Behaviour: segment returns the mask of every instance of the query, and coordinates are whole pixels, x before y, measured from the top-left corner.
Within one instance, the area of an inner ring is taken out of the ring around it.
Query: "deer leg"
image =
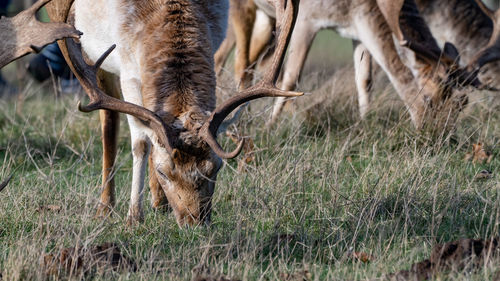
[[[267,46],[269,46],[274,26],[274,21],[264,12],[260,10],[257,10],[254,28],[252,34],[250,45],[249,56],[249,63],[252,64],[256,62]]]
[[[151,193],[151,203],[153,208],[157,210],[167,211],[169,206],[169,204],[166,196],[159,182],[155,172],[154,165],[152,161],[151,154],[149,157],[149,161],[148,165],[149,169],[149,185]]]
[[[364,32],[359,32],[359,40],[367,49],[378,64],[387,74],[392,84],[403,101],[409,112],[413,123],[416,128],[421,128],[426,108],[424,100],[414,80],[414,77],[411,71],[402,61],[397,51],[389,26],[385,24],[380,24],[384,19],[382,14],[376,14],[369,17],[365,15],[369,12],[359,8],[358,15],[353,15],[356,19],[354,23],[357,30],[361,30]]]
[[[356,41],[353,41],[354,45],[354,61],[355,79],[358,95],[358,99],[360,115],[361,119],[364,119],[368,111],[371,100],[372,91],[372,59],[371,55],[364,45]]]
[[[250,43],[256,12],[256,7],[252,0],[231,0],[230,18],[235,34],[236,42],[235,65],[235,80],[239,85],[240,90],[249,87],[252,80],[251,75],[246,71],[249,66],[249,53]]]
[[[127,118],[130,130],[131,138],[133,163],[132,172],[132,178],[130,204],[127,219],[127,224],[132,225],[143,222],[143,198],[145,178],[149,152],[150,152],[150,142],[148,134],[150,129],[146,126],[138,119],[128,114]],[[125,101],[138,105],[142,105],[141,85],[139,77],[141,76],[131,70],[129,74],[127,71],[123,71],[120,78],[121,80],[122,91]],[[130,67],[126,64],[123,69],[134,69]]]
[[[307,24],[307,21],[301,20],[300,14],[290,41],[289,54],[283,72],[283,81],[281,89],[283,90],[290,91],[295,89],[310,48],[313,40],[319,28]],[[285,98],[281,97],[277,97],[275,102],[271,118],[267,125],[271,125],[275,123],[285,104]]]
[[[102,184],[103,188],[101,192],[100,201],[96,216],[101,217],[107,216],[110,212],[111,208],[116,204],[115,193],[114,168],[114,164],[117,152],[117,140],[119,129],[119,113],[107,110],[99,110],[101,126],[103,151],[102,174]],[[99,82],[100,86],[107,94],[116,98],[120,98],[120,89],[115,76],[100,70],[99,75]]]
[[[229,25],[226,33],[226,37],[215,54],[214,58],[215,64],[215,70],[217,77],[220,77],[223,68],[230,54],[236,43],[236,40],[234,31],[232,25]]]
[[[133,166],[133,172],[130,204],[128,213],[127,222],[128,225],[133,225],[137,223],[142,223],[144,220],[143,209],[142,202],[143,204],[144,184],[147,161],[150,148],[150,144],[143,130],[138,125],[139,121],[134,117],[128,117],[130,127],[132,142]]]

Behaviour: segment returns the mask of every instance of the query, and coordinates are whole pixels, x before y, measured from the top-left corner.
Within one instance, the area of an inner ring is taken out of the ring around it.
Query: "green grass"
[[[308,269],[315,280],[365,280],[403,269],[428,256],[434,244],[462,238],[486,238],[499,234],[500,188],[498,144],[500,140],[499,100],[489,93],[473,93],[472,101],[453,134],[432,138],[414,131],[396,94],[382,81],[378,82],[376,99],[367,120],[358,120],[351,68],[347,67],[338,71],[333,78],[307,74],[299,87],[318,90],[312,95],[298,100],[296,114],[286,113],[274,129],[267,130],[264,124],[270,112],[270,100],[260,101],[251,105],[238,124],[241,132],[254,138],[257,149],[257,160],[250,164],[247,173],[237,173],[237,161],[231,159],[220,172],[213,204],[213,225],[205,227],[179,229],[172,214],[155,212],[146,203],[145,224],[131,228],[125,225],[131,177],[131,156],[127,125],[123,117],[117,166],[117,205],[113,217],[103,221],[93,218],[99,198],[101,145],[98,115],[77,112],[76,106],[79,96],[56,97],[50,87],[26,86],[26,94],[18,99],[0,101],[0,157],[3,161],[0,179],[14,173],[13,181],[0,195],[0,270],[5,280],[46,280],[42,263],[44,254],[57,252],[66,247],[97,245],[104,242],[115,242],[139,265],[138,272],[105,272],[85,277],[97,280],[190,280],[194,268],[204,266],[212,272],[248,280],[276,280],[280,274]],[[465,154],[479,141],[488,145],[495,155],[490,164],[475,164],[463,161]],[[483,280],[496,272],[492,264],[471,275],[459,273],[443,274],[440,280]],[[367,264],[352,261],[346,256],[350,250],[367,252],[376,258]],[[476,173],[484,169],[492,170],[494,178],[484,181],[474,180]],[[51,204],[62,206],[61,212],[37,212],[38,207]],[[232,145],[224,138],[225,147]],[[319,80],[328,84],[322,87]]]

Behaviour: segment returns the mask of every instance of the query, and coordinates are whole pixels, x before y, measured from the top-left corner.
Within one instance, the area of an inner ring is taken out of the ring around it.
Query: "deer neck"
[[[479,50],[487,45],[493,29],[493,23],[481,10],[474,0],[450,0],[446,1],[430,0],[416,0],[417,4],[424,18],[440,46],[443,46],[445,42],[452,42],[461,52],[462,63],[467,64]]]
[[[209,113],[214,110],[216,102],[215,93],[215,74],[213,68],[213,49],[206,46],[212,46],[208,23],[197,5],[190,0],[169,0],[167,1],[149,1],[152,5],[140,5],[141,9],[137,10],[136,16],[143,22],[144,26],[141,32],[142,65],[141,69],[142,95],[144,106],[158,114],[167,124],[171,124],[188,116],[196,116],[197,121],[207,117]],[[197,127],[188,122],[182,122],[184,127]]]

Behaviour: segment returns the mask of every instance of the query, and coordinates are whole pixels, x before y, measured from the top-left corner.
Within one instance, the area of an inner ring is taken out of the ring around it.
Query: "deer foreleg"
[[[97,211],[97,216],[102,217],[108,215],[111,209],[116,203],[115,195],[114,164],[117,152],[117,141],[119,130],[119,113],[117,112],[106,110],[100,110],[100,117],[102,136],[103,153],[102,168],[102,190],[100,198],[100,205]],[[100,74],[99,80],[101,88],[108,94],[116,98],[120,98],[120,91],[117,82],[112,74],[101,71]]]
[[[360,116],[363,119],[366,115],[369,109],[369,105],[371,101],[372,89],[372,59],[371,55],[364,45],[354,40],[354,55],[353,53],[354,61],[355,79],[358,95],[358,102],[359,106]]]
[[[288,59],[283,70],[283,83],[281,89],[288,91],[294,90],[301,73],[310,48],[313,40],[318,30],[318,28],[308,24],[306,20],[301,20],[300,14],[291,39],[290,42]],[[285,104],[285,98],[281,97],[278,97],[275,102],[271,118],[268,126],[275,123]]]
[[[214,58],[215,64],[215,69],[217,77],[220,77],[223,68],[230,54],[236,43],[236,39],[232,25],[230,24],[227,29],[226,36],[224,40],[215,54]]]
[[[358,38],[370,53],[375,60],[387,74],[392,84],[403,101],[409,112],[415,127],[421,128],[425,112],[425,106],[424,99],[421,92],[418,88],[410,69],[406,67],[399,56],[394,42],[392,33],[387,24],[380,24],[383,19],[382,14],[373,14],[370,16],[366,16],[368,12],[360,9],[354,21],[358,34]]]
[[[235,65],[235,81],[239,84],[239,88],[244,89],[251,85],[250,84],[252,77],[246,72],[249,65],[249,54],[250,42],[255,19],[256,9],[257,9],[253,0],[231,0],[230,18],[235,34],[236,42]]]
[[[143,125],[141,121],[131,115],[127,115],[127,118],[130,129],[132,149],[133,162],[131,194],[127,222],[128,225],[143,222],[143,198],[145,179],[146,169],[150,147],[150,129],[144,125]],[[141,84],[136,73],[122,71],[121,77],[121,83],[124,100],[142,106]]]

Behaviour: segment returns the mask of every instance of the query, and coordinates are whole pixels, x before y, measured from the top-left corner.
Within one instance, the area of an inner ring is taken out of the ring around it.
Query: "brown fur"
[[[151,156],[150,155],[148,163],[149,171],[149,184],[151,195],[151,203],[153,208],[157,210],[161,210],[165,211],[168,210],[168,201],[159,181],[156,174],[152,160]]]
[[[247,68],[251,62],[250,63],[249,53],[253,24],[255,20],[256,6],[253,0],[232,0],[230,3],[230,22],[232,22],[236,40],[236,44],[239,48],[236,49],[235,68],[235,78],[240,84],[240,89],[244,89],[248,87],[252,79],[250,74],[246,72]]]
[[[103,185],[100,198],[100,205],[97,212],[97,216],[103,216],[107,215],[116,202],[114,174],[114,164],[117,153],[117,141],[119,130],[119,114],[116,112],[105,110],[100,110],[100,116],[103,151],[102,184]],[[116,98],[120,98],[120,89],[115,77],[112,74],[101,71],[99,82],[101,88],[108,94]]]

